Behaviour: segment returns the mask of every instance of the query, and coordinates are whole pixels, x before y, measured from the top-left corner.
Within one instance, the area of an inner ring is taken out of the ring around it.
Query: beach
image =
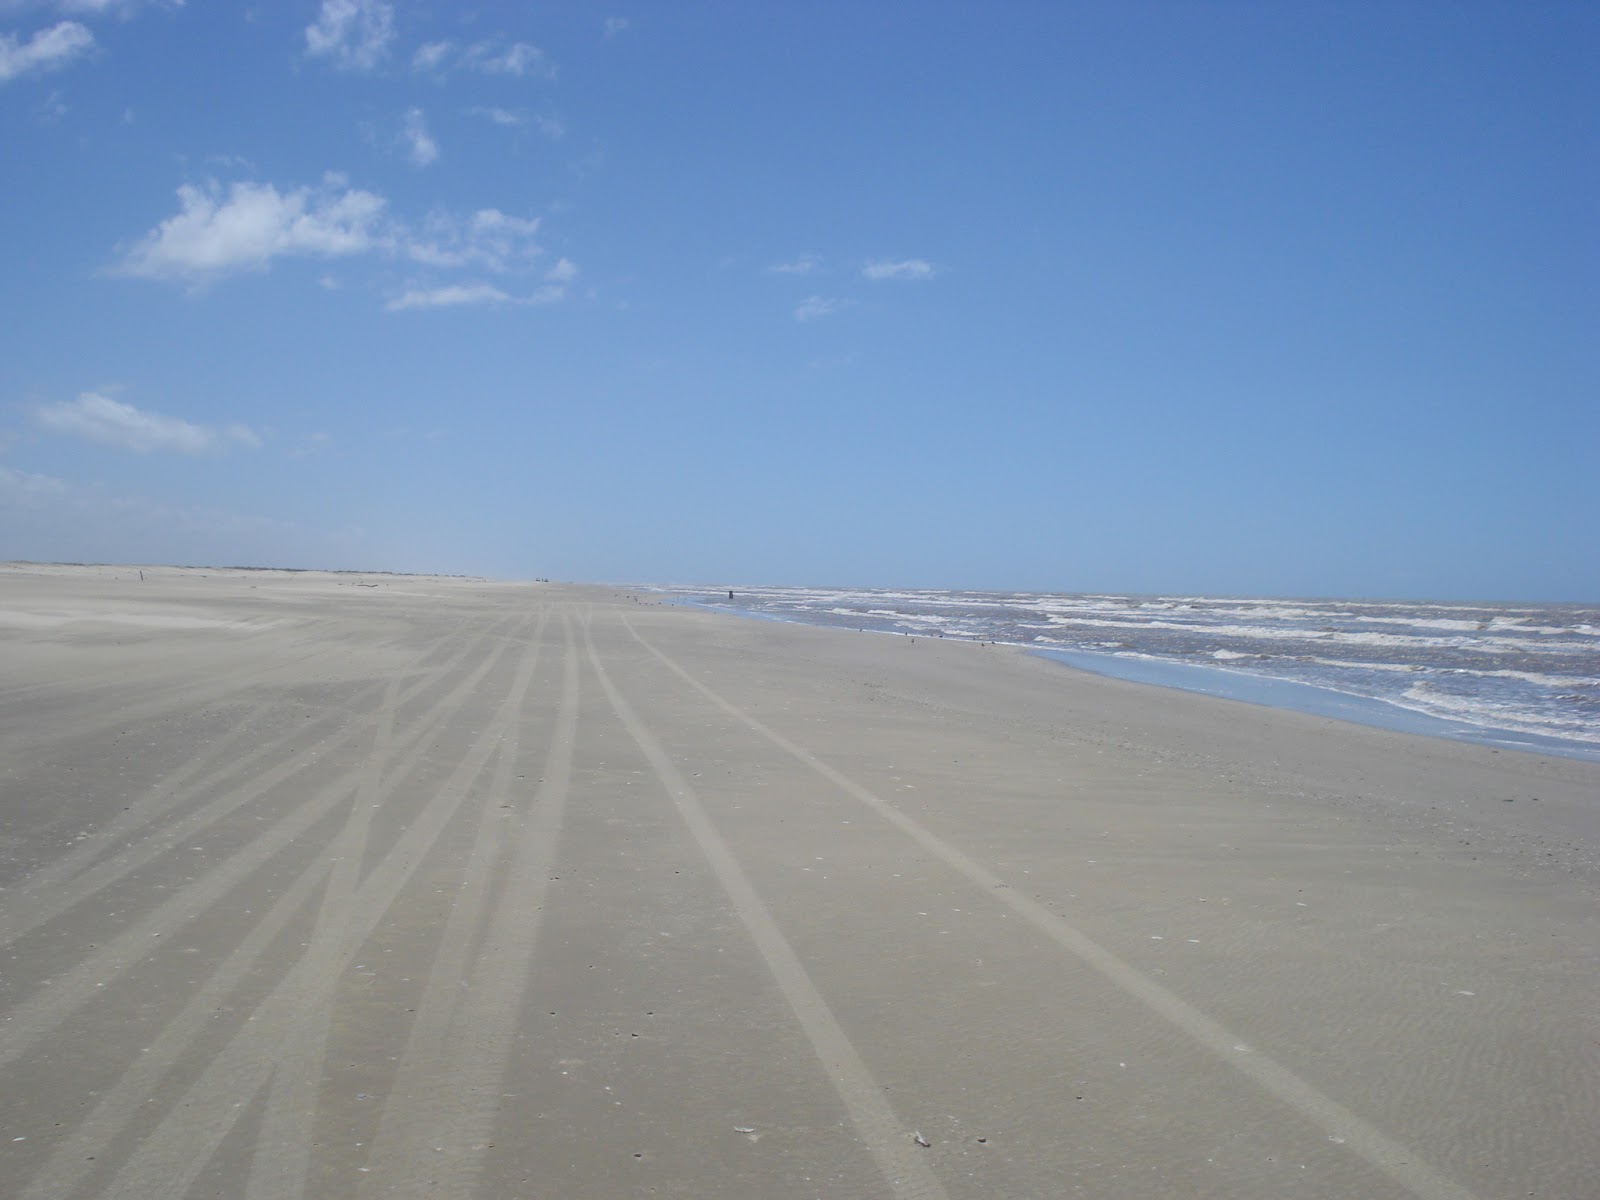
[[[0,565],[0,1194],[17,1197],[975,1197],[1594,1197],[1600,1177],[1600,764],[1383,730],[1093,675],[998,645],[744,620],[622,589],[378,574]]]

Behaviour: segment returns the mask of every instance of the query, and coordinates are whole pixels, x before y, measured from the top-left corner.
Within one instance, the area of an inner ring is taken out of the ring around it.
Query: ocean
[[[681,603],[750,616],[916,637],[945,637],[1016,645],[1103,674],[1415,732],[1600,760],[1600,607],[1562,604],[1396,603],[1391,601],[734,586],[733,591],[675,587],[653,587]]]

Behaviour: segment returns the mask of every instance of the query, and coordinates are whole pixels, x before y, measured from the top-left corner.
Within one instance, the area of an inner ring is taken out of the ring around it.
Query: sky
[[[1600,7],[1590,3],[897,2],[451,3],[444,0],[0,0],[0,559],[320,567],[617,582],[839,585],[1600,602]]]

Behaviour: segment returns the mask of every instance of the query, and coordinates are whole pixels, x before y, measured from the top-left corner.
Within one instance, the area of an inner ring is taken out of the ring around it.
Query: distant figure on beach
[[[732,589],[729,589],[728,596],[729,600],[734,600],[734,593]]]

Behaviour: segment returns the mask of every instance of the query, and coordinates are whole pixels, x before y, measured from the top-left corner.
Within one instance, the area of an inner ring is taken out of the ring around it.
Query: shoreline
[[[1212,696],[1281,711],[1292,711],[1380,729],[1528,753],[1551,755],[1600,764],[1600,744],[1437,716],[1382,698],[1215,665],[1183,662],[1147,655],[1123,655],[998,641],[991,643],[960,635],[939,639],[893,630],[861,628],[857,632],[888,636],[1000,645],[1099,676],[1189,693]],[[671,603],[716,614],[824,629],[844,629],[848,627],[806,621],[790,615],[743,610],[667,594]]]

